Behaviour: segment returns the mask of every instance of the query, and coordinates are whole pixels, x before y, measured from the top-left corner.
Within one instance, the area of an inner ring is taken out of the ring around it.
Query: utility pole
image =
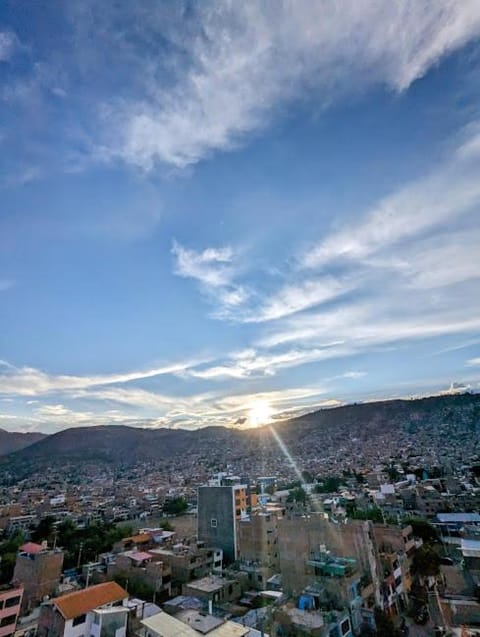
[[[79,549],[77,564],[77,569],[79,569],[81,565],[81,559],[83,546],[83,542],[80,542]]]

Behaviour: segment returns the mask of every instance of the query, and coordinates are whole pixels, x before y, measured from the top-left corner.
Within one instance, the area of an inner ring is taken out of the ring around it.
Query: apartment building
[[[172,581],[176,584],[183,584],[211,573],[221,571],[223,560],[223,553],[221,549],[208,548],[199,543],[191,542],[187,544],[178,543],[168,547],[152,549],[148,552],[156,556],[164,562],[171,570]]]
[[[161,557],[152,551],[131,550],[116,554],[111,561],[107,563],[107,576],[112,579],[117,575],[121,575],[127,578],[140,581],[152,588],[155,591],[157,600],[167,599],[171,594],[171,584],[172,574],[170,566],[163,561]]]
[[[107,582],[55,598],[42,605],[38,625],[37,637],[82,637],[86,635],[90,637],[126,637],[128,612],[128,608],[122,604],[128,599],[128,592],[114,582]]]
[[[16,584],[8,584],[0,587],[0,637],[11,637],[15,632],[19,614],[20,612],[23,593],[23,586]]]
[[[246,484],[234,484],[226,486],[202,486],[198,488],[198,538],[208,546],[222,549],[225,562],[229,563],[237,560],[238,552],[237,522],[250,514],[250,490]]]
[[[55,593],[60,581],[64,557],[63,551],[59,549],[49,549],[46,542],[40,544],[29,542],[20,547],[16,560],[13,579],[23,585],[24,591],[22,606],[22,611],[30,610],[43,600],[45,596],[49,596]]]

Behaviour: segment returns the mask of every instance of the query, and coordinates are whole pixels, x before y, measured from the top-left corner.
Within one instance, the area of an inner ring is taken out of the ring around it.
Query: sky
[[[151,427],[195,428],[209,425],[250,426],[340,403],[480,389],[480,9],[479,0],[356,0],[236,1],[100,3],[92,0],[66,3],[2,1],[0,11],[0,429],[51,433],[73,426],[120,424]]]

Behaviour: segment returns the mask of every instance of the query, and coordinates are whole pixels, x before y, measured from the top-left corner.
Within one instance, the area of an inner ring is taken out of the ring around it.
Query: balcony
[[[353,558],[337,557],[325,552],[326,553],[320,553],[307,561],[307,565],[315,567],[315,573],[324,576],[343,577],[351,575],[355,572],[357,561]]]

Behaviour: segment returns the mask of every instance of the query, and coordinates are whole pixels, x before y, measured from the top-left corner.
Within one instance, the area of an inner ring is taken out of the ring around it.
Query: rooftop
[[[204,592],[213,592],[221,589],[225,586],[226,581],[219,577],[211,575],[212,576],[207,576],[200,579],[189,582],[188,585],[189,588],[194,588],[200,590]]]
[[[156,615],[141,622],[149,631],[165,637],[197,637],[202,634],[207,634],[211,637],[242,637],[248,633],[249,629],[238,624],[228,621],[222,623],[203,632],[197,628],[169,615],[162,611]],[[213,616],[206,616],[206,622],[202,624],[205,629],[208,625],[208,618]]]
[[[58,609],[65,619],[71,619],[97,608],[108,604],[121,601],[128,598],[128,593],[120,586],[114,582],[108,582],[96,585],[83,590],[67,594],[52,600],[52,602]]]
[[[19,551],[22,552],[29,554],[37,554],[45,550],[46,550],[46,546],[32,542],[28,542],[19,547]]]
[[[480,524],[480,515],[476,513],[437,513],[437,519],[442,523],[476,523]]]

